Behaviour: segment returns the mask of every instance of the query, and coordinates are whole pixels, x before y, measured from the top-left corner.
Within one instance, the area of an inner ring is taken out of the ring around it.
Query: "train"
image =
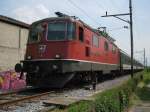
[[[95,80],[102,78],[106,73],[106,75],[113,74],[120,74],[124,72],[130,72],[131,68],[130,62],[131,64],[130,56],[121,50],[114,42],[115,40],[111,37],[104,31],[98,30],[100,29],[95,29],[91,27],[79,19],[73,16],[69,16],[59,12],[55,12],[59,17],[53,17],[40,20],[33,23],[30,27],[29,35],[26,50],[25,59],[16,64],[15,68],[16,72],[20,72],[20,78],[26,73],[26,84],[35,87],[44,87],[61,88],[65,86],[70,81],[74,79],[85,80],[90,81],[94,79]],[[138,61],[134,60],[134,71],[138,71],[143,69],[143,65]]]

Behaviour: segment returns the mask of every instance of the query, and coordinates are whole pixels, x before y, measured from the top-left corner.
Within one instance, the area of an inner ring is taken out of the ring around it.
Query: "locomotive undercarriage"
[[[23,72],[26,72],[27,74],[26,80],[28,85],[36,87],[47,87],[60,88],[64,86],[67,83],[72,80],[83,80],[88,82],[92,82],[92,80],[96,80],[101,79],[102,75],[102,74],[109,73],[113,70],[116,71],[117,69],[117,65],[112,65],[95,63],[87,62],[83,62],[75,60],[37,60],[35,61],[31,60],[27,60],[22,62],[23,64]]]

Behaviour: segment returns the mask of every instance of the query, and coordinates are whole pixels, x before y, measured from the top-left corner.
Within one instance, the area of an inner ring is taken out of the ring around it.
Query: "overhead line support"
[[[103,17],[114,17],[127,23],[130,25],[130,34],[131,48],[131,78],[133,78],[133,54],[134,50],[133,41],[133,24],[132,11],[132,0],[129,0],[129,13],[118,14],[108,15],[106,11],[106,15],[104,16],[100,16]],[[126,16],[129,15],[130,17],[130,21],[120,18],[119,16]]]

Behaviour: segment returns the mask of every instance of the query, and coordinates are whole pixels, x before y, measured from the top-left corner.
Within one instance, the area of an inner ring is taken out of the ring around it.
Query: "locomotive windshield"
[[[75,25],[73,23],[65,22],[52,22],[54,23],[49,23],[48,26],[48,35],[47,40],[59,40],[57,41],[62,40],[73,40],[75,37]]]
[[[28,42],[31,43],[40,41],[40,40],[42,37],[44,29],[43,28],[41,24],[34,24],[36,25],[32,25],[31,28],[29,35],[29,37]]]
[[[68,22],[58,22],[54,21],[56,22],[49,22],[48,24],[48,28],[45,29],[42,25],[42,23],[33,24],[31,27],[29,35],[28,43],[32,43],[39,42],[42,40],[40,39],[46,37],[48,41],[63,40],[74,40],[75,36],[75,27],[74,23]],[[44,33],[45,35],[47,31],[47,35],[44,36]]]

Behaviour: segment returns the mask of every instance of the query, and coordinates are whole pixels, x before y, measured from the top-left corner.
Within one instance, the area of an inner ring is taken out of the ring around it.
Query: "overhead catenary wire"
[[[120,12],[119,7],[117,6],[115,1],[113,0],[108,0],[112,3],[111,4],[114,8],[115,9],[119,12]]]
[[[63,8],[67,14],[69,14],[71,16],[76,16],[76,13],[73,11],[77,8],[71,6],[69,2],[67,1],[69,0],[65,0],[65,5],[67,6],[63,7]],[[66,9],[68,10],[65,10]]]
[[[140,28],[138,24],[134,24],[135,30],[134,28],[136,36],[135,37],[140,39],[142,37],[140,33],[140,29],[139,31]],[[139,18],[138,14],[134,9],[133,11],[134,15],[133,18],[135,22],[137,22],[141,21]],[[133,5],[133,8],[136,9],[135,5]]]
[[[97,25],[97,24],[101,26],[99,22],[96,22],[98,21],[90,16],[89,15],[86,11],[81,8],[75,3],[71,0],[68,0],[71,4],[79,10],[90,19],[93,23]]]
[[[115,28],[108,30],[109,32],[119,30],[121,30],[125,27],[118,27],[116,28]]]
[[[97,0],[93,1],[97,4],[97,7],[98,5],[100,9],[101,7],[104,11],[105,9],[105,8],[100,2],[99,4],[99,0]]]

